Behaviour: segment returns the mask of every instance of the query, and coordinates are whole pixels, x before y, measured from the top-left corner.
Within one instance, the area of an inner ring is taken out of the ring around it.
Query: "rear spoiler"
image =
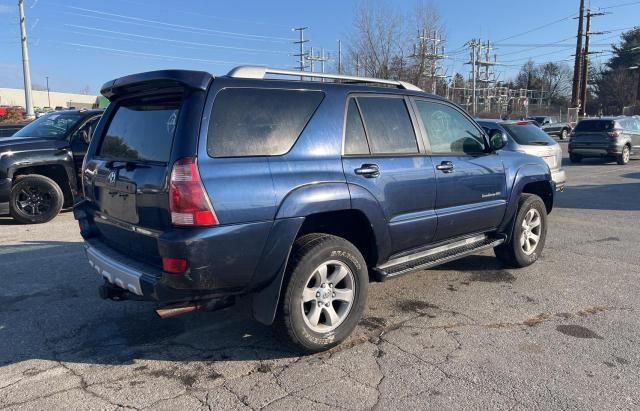
[[[124,95],[129,95],[150,92],[160,89],[174,88],[178,87],[206,91],[213,77],[210,73],[200,71],[180,70],[161,70],[134,74],[122,77],[106,82],[101,88],[101,94],[105,97],[112,101]]]

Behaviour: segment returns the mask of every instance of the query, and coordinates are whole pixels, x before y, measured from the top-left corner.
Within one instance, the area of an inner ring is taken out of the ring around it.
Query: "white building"
[[[39,107],[49,107],[54,108],[58,106],[66,108],[70,107],[83,108],[88,108],[97,107],[98,101],[98,97],[94,95],[75,94],[71,93],[52,92],[42,91],[33,90],[32,95],[33,104],[34,108]],[[23,89],[0,88],[0,105],[9,106],[18,106],[25,107],[25,94]]]

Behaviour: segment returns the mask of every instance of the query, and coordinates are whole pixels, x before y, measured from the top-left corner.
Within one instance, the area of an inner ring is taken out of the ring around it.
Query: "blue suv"
[[[346,339],[357,325],[366,307],[368,283],[423,269],[490,248],[508,265],[521,268],[536,261],[543,249],[555,190],[547,164],[541,158],[499,150],[505,142],[495,138],[491,143],[481,127],[459,106],[405,82],[244,66],[218,77],[202,72],[175,70],[139,73],[107,82],[100,91],[111,101],[96,130],[83,165],[82,180],[85,199],[75,207],[89,262],[104,280],[100,290],[102,298],[152,300],[158,302],[157,314],[167,317],[198,310],[211,310],[235,304],[249,307],[256,321],[274,325],[277,332],[308,353],[328,349]]]

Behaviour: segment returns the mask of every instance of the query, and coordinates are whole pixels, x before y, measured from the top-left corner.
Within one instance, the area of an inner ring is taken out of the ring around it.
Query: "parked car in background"
[[[502,149],[502,139],[493,148],[481,127],[459,106],[404,82],[322,74],[348,83],[297,81],[321,74],[240,66],[224,77],[203,72],[172,70],[136,74],[107,82],[100,92],[111,100],[88,150],[82,173],[85,198],[74,207],[90,264],[102,277],[101,296],[113,299],[145,299],[162,303],[155,311],[162,317],[226,306],[238,302],[250,308],[254,318],[266,324],[275,323],[275,331],[306,351],[321,351],[336,345],[348,337],[360,320],[366,306],[369,278],[384,279],[437,265],[486,249],[494,249],[497,257],[514,268],[535,263],[543,249],[555,192],[548,165],[540,158]],[[264,78],[269,74],[293,76],[294,80]]]
[[[622,166],[630,161],[631,156],[640,151],[640,118],[635,117],[605,117],[581,120],[572,132],[569,146],[570,160],[575,163],[579,163],[585,158],[607,158],[615,161]]]
[[[563,191],[566,183],[566,175],[565,170],[561,168],[562,162],[562,150],[559,144],[538,127],[529,121],[512,121],[477,119],[478,123],[483,127],[492,140],[497,139],[505,139],[505,145],[502,150],[521,152],[542,158],[550,168],[552,179],[555,182],[557,191]]]
[[[559,121],[557,117],[551,116],[534,116],[528,118],[535,121],[539,124],[542,130],[548,134],[558,136],[562,140],[567,139],[572,129],[572,125],[567,122],[563,122]]]
[[[17,221],[23,223],[44,223],[54,218],[63,207],[71,207],[80,196],[81,190],[79,174],[84,156],[94,129],[102,113],[99,109],[48,113],[33,121],[19,130],[11,137],[0,139],[0,214],[9,214]]]

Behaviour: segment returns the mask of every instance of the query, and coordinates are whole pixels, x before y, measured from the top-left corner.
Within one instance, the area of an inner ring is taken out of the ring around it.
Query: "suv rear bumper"
[[[622,154],[623,144],[592,143],[583,143],[577,142],[571,143],[570,141],[568,149],[570,154],[578,155],[584,157],[610,157]]]
[[[175,288],[171,286],[172,280],[171,276],[177,276],[181,274],[170,274],[144,263],[134,260],[119,252],[110,248],[96,239],[85,239],[85,252],[90,264],[107,283],[133,294],[139,299],[167,303],[217,299],[241,294],[230,290],[199,290]]]

